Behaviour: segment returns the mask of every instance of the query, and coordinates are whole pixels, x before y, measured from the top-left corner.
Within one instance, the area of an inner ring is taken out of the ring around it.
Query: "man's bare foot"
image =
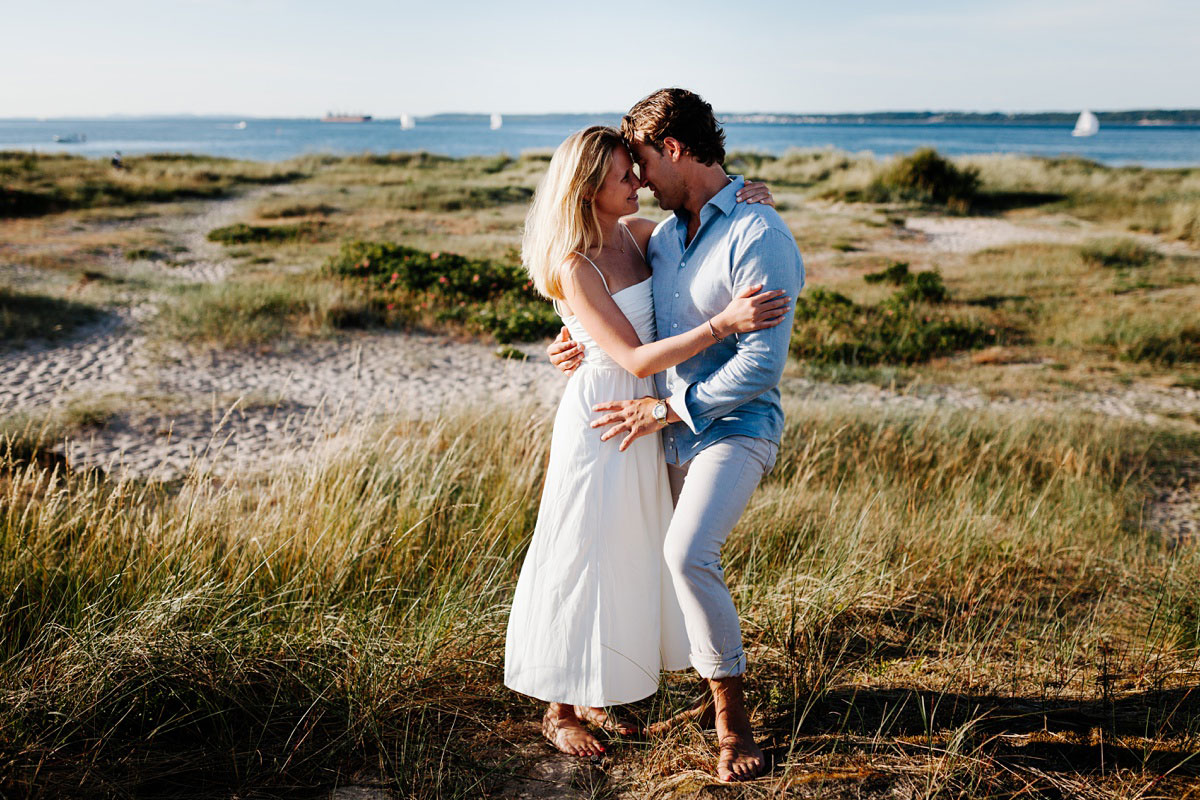
[[[765,762],[762,751],[755,743],[749,717],[745,707],[742,676],[709,680],[715,705],[715,723],[719,746],[719,754],[717,772],[719,779],[726,782],[752,780],[763,772]]]
[[[762,751],[754,742],[752,738],[745,738],[736,734],[728,734],[719,739],[719,756],[717,768],[718,779],[728,782],[752,780],[762,773],[764,765],[764,757]]]
[[[666,719],[653,723],[647,727],[646,733],[651,736],[662,736],[682,725],[693,721],[702,728],[709,728],[713,726],[715,720],[714,705],[710,695],[706,695],[690,707]]]
[[[564,704],[552,703],[545,713],[542,724],[543,735],[560,751],[569,755],[584,757],[600,756],[604,754],[604,748],[597,739],[583,727],[572,706]]]
[[[609,714],[602,708],[582,706],[575,706],[574,710],[578,718],[602,729],[623,736],[635,736],[640,730],[637,726],[622,721]]]

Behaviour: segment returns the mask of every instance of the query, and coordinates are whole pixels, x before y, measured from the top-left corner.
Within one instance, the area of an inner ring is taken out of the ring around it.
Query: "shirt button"
[[[680,296],[678,292],[675,292],[674,295],[675,298],[677,298]]]
[[[680,263],[680,267],[684,267],[686,262],[685,261],[681,261]]]
[[[678,323],[673,323],[672,326],[672,328],[678,328]]]

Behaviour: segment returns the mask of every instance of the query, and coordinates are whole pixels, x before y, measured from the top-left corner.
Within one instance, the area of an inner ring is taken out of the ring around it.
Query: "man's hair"
[[[668,88],[659,90],[636,103],[622,119],[621,133],[627,142],[642,142],[652,146],[661,154],[663,140],[668,137],[678,140],[695,159],[705,165],[723,164],[725,158],[724,135],[713,113],[711,105],[693,92],[679,88]]]

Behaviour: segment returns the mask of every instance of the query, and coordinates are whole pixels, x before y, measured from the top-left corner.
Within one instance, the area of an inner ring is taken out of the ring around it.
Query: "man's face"
[[[660,152],[651,145],[641,142],[629,142],[630,150],[638,167],[641,183],[652,191],[661,208],[665,210],[672,210],[682,207],[684,198],[684,187],[674,163],[666,150]]]

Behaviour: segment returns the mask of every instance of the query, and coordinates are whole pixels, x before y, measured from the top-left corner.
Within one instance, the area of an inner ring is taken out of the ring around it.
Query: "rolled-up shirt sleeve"
[[[805,282],[803,261],[792,237],[777,228],[767,228],[746,243],[732,268],[733,295],[750,285],[762,283],[765,290],[782,289],[792,300],[792,307],[779,325],[736,336],[736,352],[716,370],[705,378],[683,386],[677,384],[671,387],[670,407],[694,433],[702,433],[712,422],[777,385],[786,364],[794,314],[794,303]]]

